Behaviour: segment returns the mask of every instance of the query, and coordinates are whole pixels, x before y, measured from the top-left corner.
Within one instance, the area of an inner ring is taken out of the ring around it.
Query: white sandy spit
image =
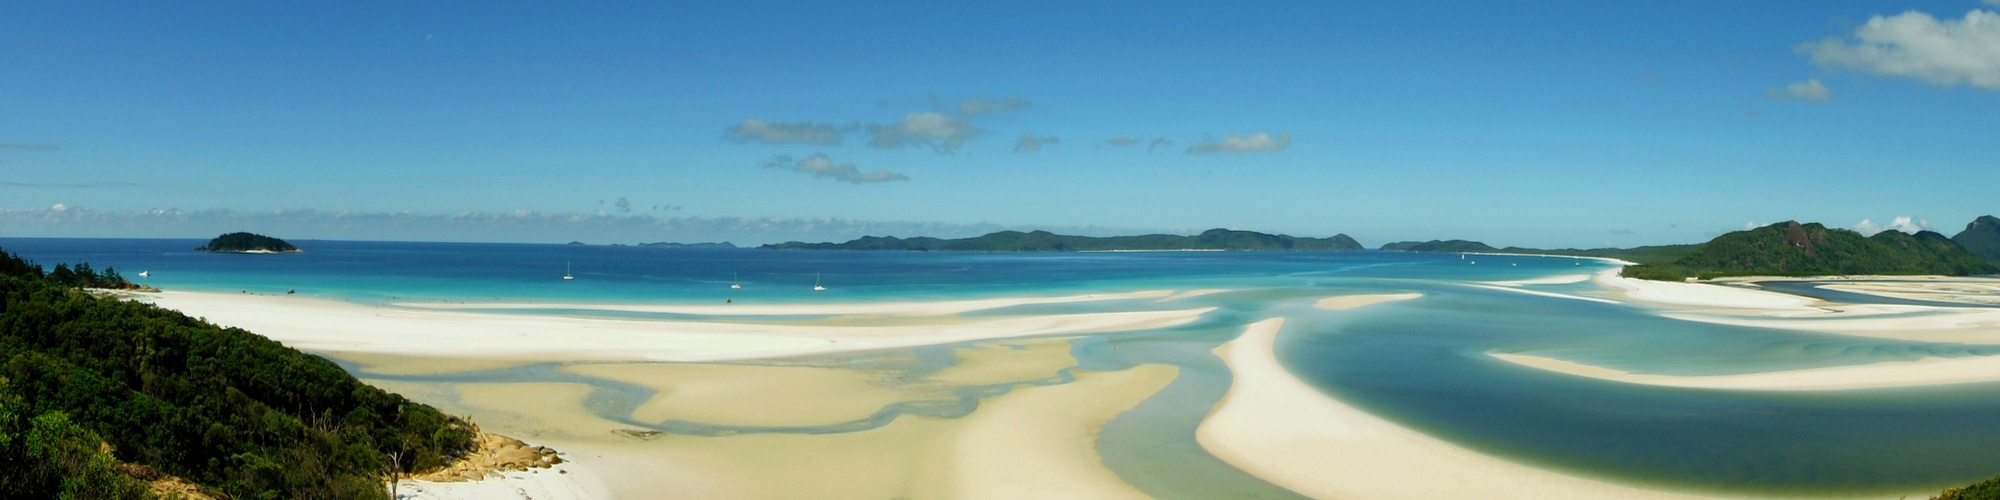
[[[1563,274],[1538,278],[1502,281],[1491,281],[1481,282],[1489,285],[1508,286],[1550,285],[1579,283],[1592,280],[1591,274]]]
[[[1284,320],[1272,319],[1252,324],[1239,338],[1215,349],[1233,373],[1234,381],[1223,399],[1197,429],[1198,444],[1218,458],[1261,479],[1316,499],[1401,499],[1474,498],[1491,499],[1636,499],[1705,498],[1697,496],[1636,488],[1548,471],[1487,456],[1388,422],[1322,394],[1285,371],[1274,357],[1273,345]]]
[[[1215,308],[1051,315],[979,317],[935,324],[841,326],[833,325],[781,324],[770,325],[691,321],[618,320],[535,315],[418,310],[371,306],[314,298],[168,291],[147,296],[157,305],[223,325],[244,328],[298,349],[326,352],[394,353],[433,356],[457,356],[566,361],[715,361],[857,351],[1019,337],[1097,333],[1171,327],[1191,322]]]
[[[1675,387],[1735,390],[1794,391],[1817,391],[1919,386],[2000,381],[2000,356],[1988,356],[1957,358],[1925,358],[1920,360],[1729,375],[1686,376],[1642,374],[1545,357],[1503,353],[1490,353],[1497,359],[1529,367],[1588,378],[1635,384]]]
[[[1325,298],[1315,302],[1315,307],[1327,310],[1348,310],[1375,304],[1414,299],[1422,297],[1422,293],[1404,293],[1400,294],[1379,294],[1338,296]]]
[[[612,498],[599,479],[585,468],[573,462],[566,462],[549,468],[505,472],[502,476],[473,481],[441,482],[414,480],[399,481],[396,500],[583,500]]]
[[[1816,299],[1774,292],[1700,283],[1680,283],[1624,278],[1619,273],[1621,269],[1611,269],[1599,273],[1593,278],[1596,283],[1619,293],[1629,300],[1667,306],[1690,306],[1708,308],[1752,309],[1769,310],[1809,310],[1822,302]]]
[[[497,302],[491,303],[437,303],[413,302],[392,304],[399,307],[430,309],[557,309],[570,308],[592,310],[718,316],[869,315],[936,316],[1025,305],[1144,299],[1163,299],[1172,296],[1171,289],[1135,292],[1045,297],[1017,297],[959,300],[903,302],[771,304],[603,304]],[[1195,290],[1174,298],[1184,298],[1214,291]]]

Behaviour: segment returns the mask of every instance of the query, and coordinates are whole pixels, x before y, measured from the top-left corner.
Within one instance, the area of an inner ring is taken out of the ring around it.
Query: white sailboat
[[[736,273],[732,273],[732,283],[730,287],[732,289],[741,289],[742,287]]]
[[[143,270],[138,274],[138,276],[143,277],[149,277],[150,275],[149,271]]]
[[[571,272],[571,267],[570,263],[566,261],[565,273],[562,278],[564,280],[575,280]]]
[[[815,282],[813,289],[815,291],[825,291],[826,289],[820,282],[820,274],[816,273]]]

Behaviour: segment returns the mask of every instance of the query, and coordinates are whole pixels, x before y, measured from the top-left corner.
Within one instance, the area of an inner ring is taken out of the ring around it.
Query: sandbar
[[[756,324],[695,321],[614,319],[410,309],[363,305],[315,298],[170,291],[148,295],[152,303],[222,325],[251,330],[295,348],[319,352],[349,352],[558,361],[710,361],[767,358],[919,346],[996,339],[1115,332],[1169,327],[1193,322],[1215,307],[1170,310],[980,317],[939,325],[852,326],[800,324]]]
[[[1420,499],[1451,498],[1511,499],[1575,498],[1684,499],[1709,497],[1631,487],[1527,466],[1488,456],[1388,422],[1328,396],[1290,375],[1276,359],[1272,348],[1283,321],[1282,317],[1253,323],[1240,337],[1215,349],[1235,377],[1226,394],[1197,429],[1197,442],[1214,456],[1261,479],[1313,498]]]
[[[1132,292],[1044,297],[1016,297],[958,300],[892,302],[756,304],[611,304],[495,302],[491,303],[445,303],[409,302],[392,304],[399,307],[426,309],[576,309],[712,316],[768,316],[829,315],[906,315],[929,316],[946,315],[1016,306],[1141,299],[1157,299],[1171,296],[1171,289]]]
[[[1671,387],[1734,390],[1790,391],[1820,391],[1922,386],[2000,381],[2000,356],[1981,356],[1957,358],[1924,358],[1919,360],[1728,375],[1685,376],[1644,374],[1538,356],[1506,353],[1488,353],[1494,358],[1528,367],[1582,377],[1625,383]]]
[[[1370,294],[1337,296],[1324,298],[1315,302],[1314,306],[1319,309],[1332,310],[1348,310],[1375,304],[1415,299],[1424,296],[1420,293],[1402,293],[1400,294]]]

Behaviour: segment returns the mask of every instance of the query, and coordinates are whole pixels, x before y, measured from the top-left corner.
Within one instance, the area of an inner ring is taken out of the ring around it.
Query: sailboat
[[[820,282],[820,275],[816,272],[815,283],[813,290],[816,291],[825,291],[826,289]]]
[[[575,280],[570,270],[571,266],[569,262],[566,262],[565,273],[562,278],[564,280]]]
[[[736,273],[732,273],[732,283],[730,288],[735,289],[741,289],[742,287]]]
[[[149,271],[143,270],[138,274],[138,276],[143,277],[149,277],[150,275]]]

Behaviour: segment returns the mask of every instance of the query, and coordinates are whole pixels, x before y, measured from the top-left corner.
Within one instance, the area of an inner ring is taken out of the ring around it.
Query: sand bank
[[[1403,293],[1401,294],[1384,294],[1350,295],[1323,298],[1315,302],[1314,306],[1320,309],[1331,310],[1347,310],[1375,304],[1420,298],[1424,294],[1418,293]]]
[[[1507,286],[1550,285],[1579,283],[1591,280],[1592,276],[1588,274],[1566,274],[1537,278],[1518,280],[1480,282],[1488,285]]]
[[[1593,281],[1633,301],[1668,306],[1691,306],[1709,308],[1778,310],[1807,310],[1824,303],[1816,299],[1774,292],[1700,283],[1681,283],[1625,278],[1619,274],[1620,269],[1612,269],[1595,274]]]
[[[148,297],[153,303],[222,325],[246,328],[295,348],[312,351],[480,357],[499,360],[704,361],[765,358],[917,346],[1007,338],[1085,334],[1171,327],[1195,321],[1214,307],[1172,310],[1017,316],[988,316],[935,325],[855,326],[800,324],[754,324],[693,321],[633,320],[401,309],[308,298],[189,292],[164,292]]]
[[[928,316],[946,315],[1016,306],[1141,299],[1160,299],[1173,295],[1171,289],[1120,293],[1094,294],[1048,297],[1019,297],[961,300],[892,302],[760,304],[695,305],[691,304],[613,304],[496,302],[492,303],[435,303],[413,302],[392,304],[398,307],[425,309],[479,309],[496,310],[519,309],[572,309],[714,316],[789,316],[812,315],[905,315]]]
[[[1100,426],[1162,389],[1178,375],[1176,367],[1147,365],[1114,372],[1078,372],[1074,383],[1048,386],[1022,386],[1010,393],[985,400],[974,413],[955,420],[909,415],[877,429],[835,434],[745,434],[714,437],[647,434],[599,417],[583,405],[589,386],[545,383],[503,384],[388,383],[393,388],[419,394],[453,394],[437,399],[448,412],[474,414],[485,429],[535,437],[537,442],[565,451],[564,458],[597,472],[610,492],[624,498],[707,498],[748,499],[781,498],[870,499],[895,498],[1145,498],[1102,465],[1094,445]]]
[[[1472,284],[1467,284],[1466,286],[1483,289],[1494,290],[1553,298],[1558,298],[1610,304],[1620,304],[1620,302],[1606,299],[1533,290],[1509,286],[1503,286]]]
[[[1921,360],[1730,375],[1685,376],[1642,374],[1544,357],[1517,354],[1491,353],[1497,359],[1529,367],[1577,376],[1625,383],[1673,387],[1734,390],[1811,391],[1886,388],[2000,381],[2000,356],[1955,358],[1925,358]]]
[[[591,474],[588,469],[573,463],[563,463],[552,467],[507,472],[495,477],[473,481],[446,482],[423,480],[403,480],[398,484],[397,500],[473,500],[496,499],[551,500],[580,500],[613,498],[598,478]]]
[[[1183,291],[1157,300],[1157,302],[1169,302],[1194,297],[1230,291],[1226,289],[1193,289],[1191,290]]]
[[[1604,499],[1609,498],[1680,499],[1705,497],[1636,488],[1548,471],[1487,456],[1385,421],[1323,394],[1283,370],[1272,349],[1283,319],[1271,319],[1252,324],[1239,338],[1215,349],[1235,376],[1227,393],[1197,429],[1197,441],[1210,453],[1232,465],[1272,483],[1314,498],[1419,499],[1450,498],[1514,499]]]

